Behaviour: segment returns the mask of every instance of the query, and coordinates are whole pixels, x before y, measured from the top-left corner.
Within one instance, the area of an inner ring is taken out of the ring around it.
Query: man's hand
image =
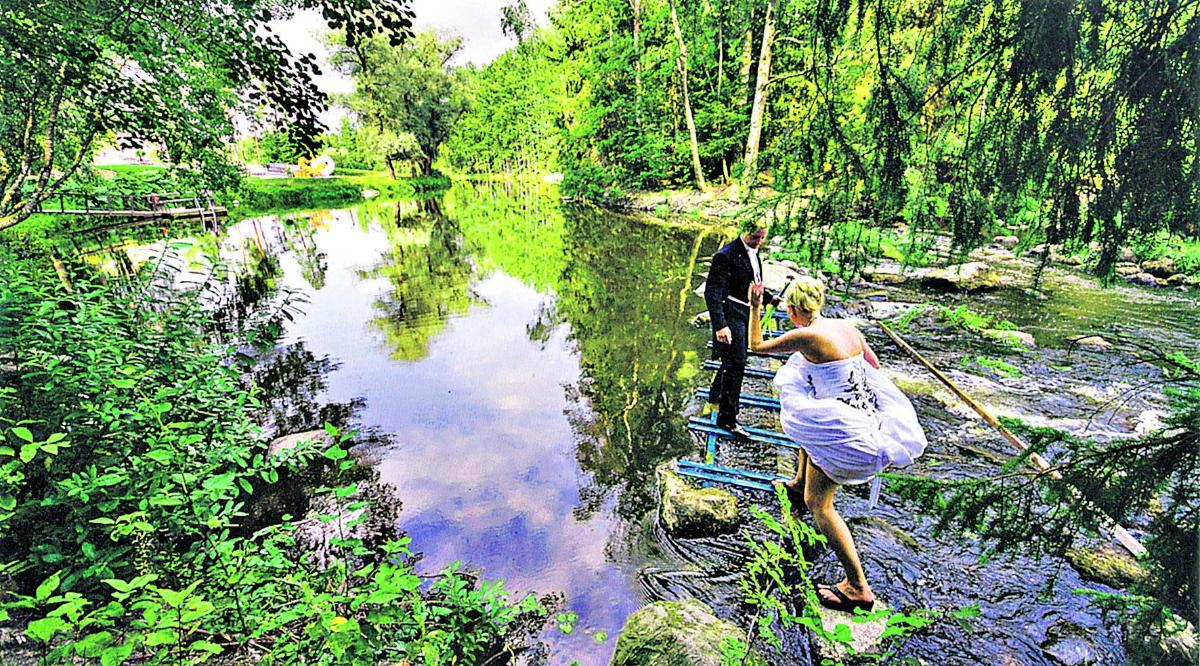
[[[716,331],[715,336],[717,341],[724,344],[731,344],[732,340],[731,329],[728,326]]]

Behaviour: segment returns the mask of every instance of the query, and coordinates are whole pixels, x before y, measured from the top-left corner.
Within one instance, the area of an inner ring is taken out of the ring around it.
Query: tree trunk
[[[396,180],[396,176],[394,160],[390,157],[385,158],[386,165],[390,180]]]
[[[639,127],[642,125],[642,79],[640,33],[641,23],[641,0],[632,0],[633,18],[634,74],[635,72],[635,89],[636,93],[635,102],[636,114]]]
[[[689,133],[691,153],[696,184],[699,189],[704,191],[707,187],[704,178],[699,153],[697,135],[689,98],[688,69],[687,52],[677,16],[675,0],[670,0],[670,13],[675,36],[678,44],[679,52],[678,65],[681,73],[684,111]]]
[[[745,95],[744,100],[750,97],[751,93],[750,86],[750,74],[752,62],[753,42],[753,35],[749,27],[745,33],[743,39],[743,46],[741,56],[740,78],[741,80],[741,94]]]
[[[778,0],[768,0],[766,11],[761,49],[759,58],[746,152],[744,183],[749,187],[753,187],[757,173],[757,165],[763,121],[766,106],[767,86],[769,79],[774,30],[775,11]]]

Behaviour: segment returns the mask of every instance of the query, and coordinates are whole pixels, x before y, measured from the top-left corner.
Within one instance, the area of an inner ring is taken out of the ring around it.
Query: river
[[[459,183],[439,197],[417,201],[374,202],[339,210],[261,216],[233,222],[218,236],[148,242],[108,239],[91,260],[106,270],[129,270],[169,245],[196,268],[219,257],[232,266],[223,313],[242,322],[285,301],[294,305],[257,374],[265,385],[264,425],[277,435],[313,429],[328,421],[362,432],[358,453],[400,497],[399,527],[411,535],[430,572],[458,559],[516,592],[560,593],[577,622],[569,635],[553,628],[545,633],[551,664],[606,664],[627,615],[646,602],[694,595],[744,626],[750,613],[738,603],[737,573],[748,552],[741,537],[673,540],[657,525],[654,471],[659,464],[700,450],[684,429],[685,416],[698,408],[693,390],[708,379],[700,367],[709,333],[690,324],[704,303],[694,292],[720,235],[693,223],[653,223],[560,202],[548,187]],[[1051,628],[1069,624],[1084,632],[1100,664],[1125,664],[1119,625],[1071,589],[1090,585],[1060,561],[1025,558],[983,559],[983,546],[960,534],[937,534],[915,509],[887,491],[873,515],[860,494],[838,500],[846,516],[858,516],[860,550],[877,592],[894,606],[951,610],[978,604],[982,615],[967,623],[944,621],[899,647],[897,655],[934,663],[1053,664],[1041,646]],[[1194,295],[1125,288],[1104,290],[1079,275],[1050,271],[1038,299],[1017,288],[960,301],[1033,332],[1040,349],[1008,359],[1023,370],[1024,382],[959,363],[963,357],[997,352],[947,332],[915,333],[914,342],[996,409],[1043,423],[1104,436],[1122,436],[1143,426],[1146,412],[1165,409],[1161,394],[1138,388],[1155,370],[1117,364],[1099,351],[1068,349],[1067,339],[1085,333],[1115,334],[1197,349],[1200,319]],[[914,399],[931,436],[931,449],[915,472],[950,477],[981,474],[988,463],[964,453],[960,443],[1005,454],[1004,444],[966,416],[929,395]],[[921,372],[873,332],[870,338],[893,371],[917,377]],[[734,455],[729,461],[788,469],[783,454]],[[887,303],[920,302],[929,295],[904,286],[888,293]],[[776,663],[812,663],[804,641],[788,641],[794,653]],[[742,500],[775,509],[768,495],[738,492]],[[832,579],[836,565],[826,553],[816,573]],[[1104,398],[1133,392],[1121,407],[1104,407]],[[916,538],[916,548],[897,538],[897,529]],[[1043,584],[1052,573],[1060,579],[1052,591]],[[769,392],[767,385],[748,382],[747,390]]]

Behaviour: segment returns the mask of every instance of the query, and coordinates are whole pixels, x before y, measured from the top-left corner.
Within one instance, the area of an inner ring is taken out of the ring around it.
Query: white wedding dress
[[[863,484],[889,466],[906,467],[922,454],[927,444],[926,436],[907,397],[883,374],[868,363],[861,354],[842,360],[812,364],[799,353],[794,353],[776,375],[775,383],[780,395],[782,427],[786,434],[807,452],[814,463],[838,484]],[[872,505],[878,494],[877,483],[872,490]]]

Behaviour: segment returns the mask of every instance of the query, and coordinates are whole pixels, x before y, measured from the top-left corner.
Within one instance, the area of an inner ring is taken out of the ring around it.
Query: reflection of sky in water
[[[580,471],[574,456],[574,436],[563,411],[568,407],[563,386],[579,380],[578,360],[567,341],[564,325],[545,343],[530,341],[526,330],[546,297],[504,273],[496,273],[470,286],[480,301],[433,338],[426,358],[415,363],[394,361],[381,338],[367,324],[377,313],[372,302],[389,286],[385,280],[360,281],[355,272],[375,263],[388,244],[379,230],[363,231],[343,217],[314,237],[329,258],[325,287],[315,293],[302,280],[293,256],[281,256],[286,285],[303,289],[311,299],[289,329],[289,336],[303,339],[317,356],[328,355],[342,365],[328,379],[328,399],[336,402],[364,396],[367,406],[358,416],[362,424],[394,435],[395,447],[384,453],[379,468],[383,479],[395,485],[404,504],[400,519],[431,570],[461,558],[490,578],[503,578],[511,591],[565,592],[568,609],[579,613],[579,628],[556,647],[554,662],[606,663],[615,637],[598,646],[586,632],[602,629],[614,637],[637,603],[631,573],[608,561],[605,549],[617,520],[604,511],[581,523],[571,513],[579,501]]]

